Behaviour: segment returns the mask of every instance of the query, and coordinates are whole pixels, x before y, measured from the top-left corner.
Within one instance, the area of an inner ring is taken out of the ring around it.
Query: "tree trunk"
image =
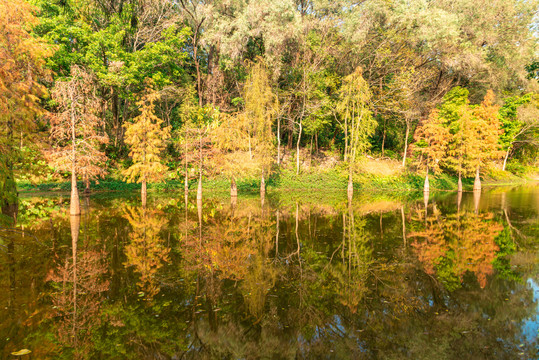
[[[281,147],[280,128],[280,118],[278,118],[277,121],[277,146],[278,144],[277,151],[277,165],[280,166],[281,152]]]
[[[429,192],[430,190],[430,188],[428,176],[428,169],[427,172],[425,179],[424,186],[424,192]]]
[[[480,173],[479,167],[477,167],[476,172],[476,174],[473,189],[475,191],[479,191],[481,190],[481,186]]]
[[[402,226],[402,233],[404,246],[406,246],[407,242],[406,235],[405,215],[404,210],[404,206],[401,206],[401,210]]]
[[[382,137],[381,154],[383,158],[385,153],[385,148],[386,130],[386,123],[384,120],[384,124]]]
[[[147,202],[147,183],[146,179],[143,179],[141,189],[141,194],[142,206],[145,207]]]
[[[201,200],[202,198],[202,177],[200,173],[199,177],[197,191],[197,200]]]
[[[70,215],[81,215],[79,196],[78,192],[77,185],[76,173],[74,165],[72,167],[71,189],[70,211]]]
[[[185,194],[187,194],[189,190],[188,168],[187,155],[187,129],[185,132],[185,144],[184,159],[185,173],[184,186],[184,190]]]
[[[260,192],[261,194],[265,194],[265,180],[264,175],[263,173],[261,177]]]
[[[90,192],[90,180],[88,175],[85,175],[85,188],[84,192],[85,194],[89,194]]]
[[[200,138],[199,139],[199,178],[197,192],[197,200],[201,200],[202,198],[202,174],[203,168],[202,170],[203,165],[202,150],[202,134],[199,134]]]
[[[348,158],[348,141],[349,143],[348,134],[348,119],[346,115],[345,117],[345,128],[344,126],[345,134],[345,142],[344,157],[344,161],[347,162]]]
[[[459,171],[458,184],[458,192],[462,192],[463,190],[462,182],[461,178],[461,174]]]
[[[351,199],[353,195],[353,179],[351,167],[350,168],[349,173],[349,177],[347,190],[348,198]]]
[[[237,192],[237,186],[234,177],[232,177],[231,182],[231,197],[237,197],[238,193]]]
[[[70,96],[72,101],[71,116],[71,120],[72,154],[72,167],[71,190],[70,213],[72,215],[80,215],[81,211],[80,208],[80,204],[77,186],[76,167],[76,145],[75,122],[75,116],[73,108],[73,90],[71,90]]]
[[[406,163],[406,160],[408,148],[409,127],[409,124],[407,120],[406,122],[406,129],[405,142],[403,158],[402,166],[404,167]]]
[[[481,195],[481,190],[479,189],[480,190],[475,190],[473,191],[474,205],[475,214],[478,214],[479,211],[479,207]]]
[[[510,153],[511,147],[509,147],[506,152],[503,163],[502,170],[503,171],[505,171],[508,158]]]
[[[296,152],[296,174],[299,175],[300,167],[300,149],[299,147],[301,139],[302,131],[302,122],[300,118],[299,126],[298,141],[297,139]]]

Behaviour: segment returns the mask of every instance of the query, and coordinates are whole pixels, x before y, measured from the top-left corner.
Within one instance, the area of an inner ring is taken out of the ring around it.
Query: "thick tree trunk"
[[[462,192],[463,190],[462,183],[461,174],[459,171],[458,184],[458,192]]]
[[[145,179],[142,181],[141,192],[141,197],[142,205],[145,206],[146,206],[147,200],[147,182]]]
[[[479,189],[480,190],[475,190],[473,191],[474,205],[475,214],[478,214],[479,210],[480,201],[481,195],[481,190]]]
[[[201,174],[200,174],[198,182],[197,193],[197,200],[201,200],[202,198],[202,178]]]
[[[408,148],[408,144],[409,130],[409,124],[407,120],[406,125],[405,143],[404,149],[402,166],[404,167],[406,164],[406,160]]]
[[[479,167],[477,167],[476,172],[476,174],[473,189],[475,191],[479,191],[481,190],[481,186],[480,173]]]
[[[79,196],[77,186],[77,182],[75,169],[73,164],[72,168],[71,189],[70,210],[70,215],[80,215],[81,213]]]
[[[424,186],[424,192],[429,192],[430,190],[430,188],[428,176],[428,169],[427,172],[425,179]]]

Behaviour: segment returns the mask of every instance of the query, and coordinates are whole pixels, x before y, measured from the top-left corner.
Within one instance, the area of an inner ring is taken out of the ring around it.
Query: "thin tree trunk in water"
[[[300,118],[299,126],[298,141],[297,139],[296,152],[297,156],[296,157],[296,172],[297,176],[299,174],[300,166],[300,151],[299,147],[301,139],[302,131],[302,121]]]
[[[509,147],[506,152],[503,163],[502,170],[503,171],[505,171],[508,158],[510,153],[511,147]]]
[[[461,176],[461,172],[459,172],[458,183],[458,192],[462,192],[463,190]]]
[[[403,158],[402,166],[404,167],[406,163],[406,160],[408,148],[409,127],[409,124],[407,120],[406,121],[406,127],[405,144]]]
[[[476,173],[473,190],[476,191],[476,190],[480,191],[481,190],[481,186],[480,173],[479,167],[477,167],[476,172]]]

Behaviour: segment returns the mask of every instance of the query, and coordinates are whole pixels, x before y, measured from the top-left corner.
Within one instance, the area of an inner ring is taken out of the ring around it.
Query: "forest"
[[[139,184],[144,200],[148,185],[163,182],[190,190],[217,179],[226,183],[234,197],[240,188],[260,187],[263,192],[267,183],[290,188],[313,182],[318,187],[359,187],[370,167],[384,166],[400,173],[395,183],[407,181],[422,189],[424,178],[442,176],[458,180],[458,189],[484,177],[536,176],[539,157],[539,77],[537,1],[391,0],[260,0],[3,0],[0,4],[0,180],[3,213],[15,202],[18,184],[72,183],[72,215],[81,212],[77,194],[110,179]]]

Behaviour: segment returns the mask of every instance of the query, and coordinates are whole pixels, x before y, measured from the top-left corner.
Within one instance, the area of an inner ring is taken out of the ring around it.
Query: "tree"
[[[140,110],[140,115],[135,118],[133,123],[125,124],[125,141],[130,147],[130,153],[133,163],[129,168],[124,171],[124,176],[128,182],[136,181],[142,183],[141,192],[142,202],[145,206],[147,191],[147,182],[160,181],[168,168],[161,163],[161,153],[165,148],[166,142],[170,136],[170,127],[163,127],[163,121],[155,115],[155,102],[159,97],[158,93],[150,87],[148,91],[137,104]]]
[[[474,121],[473,127],[476,135],[472,137],[469,140],[477,151],[471,151],[472,164],[476,166],[476,176],[474,186],[474,190],[481,190],[481,185],[479,176],[481,167],[485,165],[488,161],[500,158],[501,154],[499,142],[499,137],[503,130],[500,130],[500,122],[498,118],[499,105],[494,104],[495,96],[493,91],[488,90],[481,104],[473,109]]]
[[[538,95],[531,93],[521,96],[515,96],[505,99],[504,104],[499,111],[499,118],[501,122],[502,133],[499,141],[503,151],[505,152],[502,170],[505,170],[509,157],[519,148],[527,144],[538,145],[537,136],[533,135],[539,130],[539,118],[533,114],[537,107]]]
[[[426,173],[424,191],[427,192],[430,190],[428,178],[429,170],[435,173],[441,172],[440,162],[445,155],[446,149],[450,137],[449,130],[443,124],[443,118],[440,117],[439,110],[434,109],[426,120],[421,123],[417,129],[414,137],[416,142],[413,145],[413,151],[416,156],[416,163],[419,168],[426,168]]]
[[[367,83],[362,75],[362,70],[359,66],[353,73],[345,77],[342,86],[339,90],[339,100],[337,104],[337,110],[344,121],[343,127],[345,134],[345,141],[344,160],[348,161],[349,171],[349,178],[348,189],[349,195],[353,190],[352,169],[359,155],[367,150],[370,147],[369,138],[375,130],[376,124],[369,109],[372,94]]]
[[[261,191],[265,190],[265,176],[268,176],[270,171],[273,160],[274,138],[272,132],[272,127],[273,121],[278,110],[278,104],[275,96],[272,91],[269,78],[265,64],[259,58],[259,61],[251,65],[249,76],[244,89],[245,95],[245,109],[244,111],[247,123],[247,130],[249,141],[249,152],[253,149],[261,172]]]
[[[31,35],[30,30],[38,24],[38,19],[34,16],[36,9],[26,1],[6,0],[0,2],[0,154],[4,167],[0,177],[0,191],[3,195],[0,201],[0,208],[2,212],[15,214],[17,206],[17,194],[14,171],[14,164],[21,161],[19,151],[18,143],[25,139],[31,138],[36,128],[36,116],[42,112],[40,98],[46,96],[47,90],[41,81],[50,79],[50,72],[46,66],[46,60],[52,53],[52,48],[41,39]],[[15,136],[21,137],[15,141]]]
[[[459,87],[455,87],[444,96],[444,101],[439,107],[443,124],[449,129],[450,137],[447,146],[447,152],[442,161],[443,167],[458,174],[458,192],[462,191],[462,177],[469,177],[476,171],[473,161],[473,154],[478,153],[477,143],[474,138],[476,134],[474,116],[470,107],[468,97],[469,93],[467,89]]]
[[[53,164],[58,168],[71,173],[71,202],[70,211],[72,215],[80,214],[80,206],[77,185],[77,174],[82,173],[84,179],[88,181],[93,177],[105,174],[103,165],[106,160],[105,154],[98,147],[108,142],[108,138],[102,132],[102,120],[96,115],[100,106],[96,94],[95,80],[92,74],[77,66],[71,66],[71,78],[61,81],[57,81],[52,93],[53,97],[58,104],[58,111],[51,116],[51,138],[55,143],[54,150],[49,154]]]

